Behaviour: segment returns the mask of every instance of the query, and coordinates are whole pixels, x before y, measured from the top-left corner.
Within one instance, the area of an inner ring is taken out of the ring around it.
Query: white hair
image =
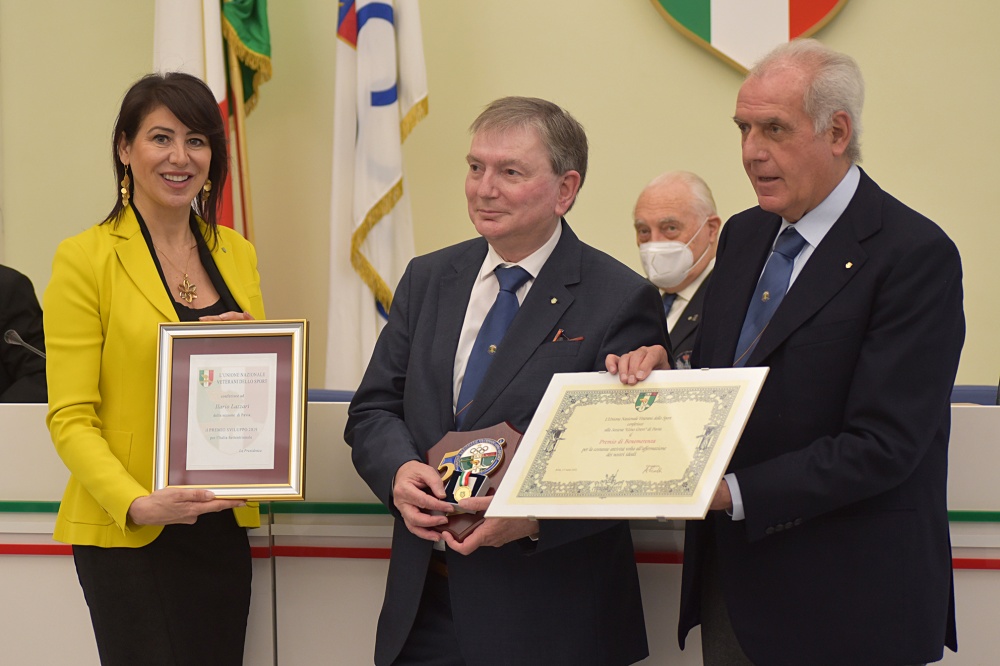
[[[708,185],[701,177],[694,173],[686,171],[671,171],[660,174],[647,184],[644,191],[676,183],[681,183],[685,185],[695,200],[697,206],[706,217],[717,214],[716,206],[713,195]]]
[[[864,102],[864,80],[857,62],[850,56],[833,50],[813,39],[798,39],[777,47],[755,64],[748,73],[747,78],[762,77],[773,69],[790,65],[809,70],[813,77],[803,96],[803,107],[808,116],[813,120],[816,134],[830,129],[834,114],[841,111],[846,112],[851,121],[852,133],[845,155],[855,164],[861,161],[860,139],[862,131],[861,115]]]

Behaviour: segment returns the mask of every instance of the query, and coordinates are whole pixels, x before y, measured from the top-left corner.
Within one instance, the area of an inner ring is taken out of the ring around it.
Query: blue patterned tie
[[[734,367],[745,367],[750,354],[757,344],[770,319],[780,304],[788,288],[795,259],[807,241],[790,225],[780,234],[758,283],[746,315],[736,349]]]
[[[519,308],[516,291],[530,279],[531,275],[524,269],[518,266],[497,267],[494,272],[500,286],[496,299],[484,320],[469,357],[460,391],[456,409],[456,427],[461,428],[467,411],[507,331]]]
[[[662,297],[664,309],[665,316],[669,316],[670,311],[673,304],[677,297],[676,293],[665,292]]]

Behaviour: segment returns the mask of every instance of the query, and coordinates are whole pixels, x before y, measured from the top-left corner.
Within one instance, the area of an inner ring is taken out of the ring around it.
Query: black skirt
[[[195,525],[168,525],[152,543],[140,548],[108,548],[74,545],[73,550],[78,576],[90,611],[102,666],[162,665],[167,666],[205,665],[238,666],[242,664],[251,589],[251,557],[246,529],[238,526],[231,509],[220,512],[201,515]]]

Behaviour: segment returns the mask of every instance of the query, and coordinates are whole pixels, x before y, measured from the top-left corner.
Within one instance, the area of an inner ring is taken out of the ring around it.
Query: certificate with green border
[[[253,500],[301,500],[304,496],[304,454],[306,403],[307,323],[303,320],[167,323],[159,324],[154,475],[154,489],[169,487],[206,488],[217,496]]]
[[[603,373],[567,373],[554,375],[487,512],[487,517],[659,519],[703,519],[735,448],[769,369],[756,367],[709,370],[674,370],[653,372],[648,379],[631,387],[621,384],[618,377]]]

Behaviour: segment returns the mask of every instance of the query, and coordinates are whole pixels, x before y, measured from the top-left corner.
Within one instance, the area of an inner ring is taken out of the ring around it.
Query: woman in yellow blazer
[[[44,301],[44,326],[48,349],[49,426],[55,447],[71,474],[56,521],[55,539],[72,544],[78,575],[90,610],[102,664],[241,664],[250,596],[250,552],[245,527],[260,525],[256,507],[236,500],[215,499],[209,491],[171,488],[152,492],[155,377],[158,322],[264,318],[254,247],[234,231],[215,225],[219,194],[228,172],[224,125],[213,95],[202,81],[182,73],[145,76],[126,93],[114,131],[112,150],[121,196],[105,221],[59,244]]]

